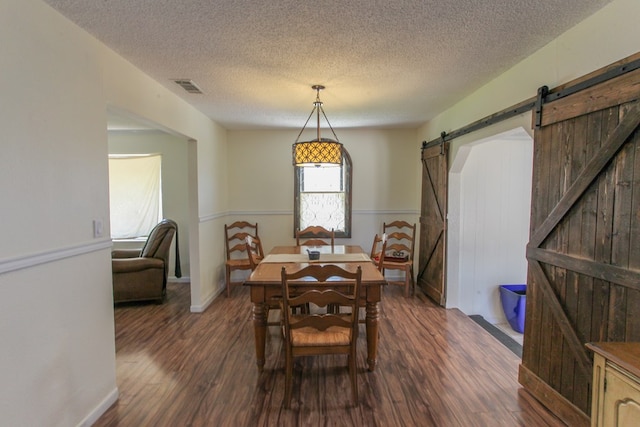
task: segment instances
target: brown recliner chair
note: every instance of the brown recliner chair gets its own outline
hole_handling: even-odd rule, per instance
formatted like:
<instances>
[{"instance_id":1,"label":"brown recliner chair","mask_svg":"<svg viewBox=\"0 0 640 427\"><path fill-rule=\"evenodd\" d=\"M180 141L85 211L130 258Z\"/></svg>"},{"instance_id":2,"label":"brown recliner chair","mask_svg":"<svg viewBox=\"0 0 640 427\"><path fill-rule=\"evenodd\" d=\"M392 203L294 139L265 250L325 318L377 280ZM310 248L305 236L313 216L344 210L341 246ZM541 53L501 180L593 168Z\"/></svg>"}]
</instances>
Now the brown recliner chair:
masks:
<instances>
[{"instance_id":1,"label":"brown recliner chair","mask_svg":"<svg viewBox=\"0 0 640 427\"><path fill-rule=\"evenodd\" d=\"M176 261L175 274L177 278L181 277L179 252L178 247L178 230L177 225L173 220L164 219L154 227L141 251L124 249L112 251L112 267L114 302L151 301L162 303L166 294L166 287L169 264L169 252L174 233L176 237Z\"/></svg>"}]
</instances>

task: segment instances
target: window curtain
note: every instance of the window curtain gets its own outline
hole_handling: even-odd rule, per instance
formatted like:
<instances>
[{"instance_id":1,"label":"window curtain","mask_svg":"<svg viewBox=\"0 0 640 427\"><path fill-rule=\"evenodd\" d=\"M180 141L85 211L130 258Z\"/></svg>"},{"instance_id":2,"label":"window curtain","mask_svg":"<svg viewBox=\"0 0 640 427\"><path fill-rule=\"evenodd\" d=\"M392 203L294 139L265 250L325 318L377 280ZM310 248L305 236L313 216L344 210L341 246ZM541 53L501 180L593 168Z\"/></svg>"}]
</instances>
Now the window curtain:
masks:
<instances>
[{"instance_id":1,"label":"window curtain","mask_svg":"<svg viewBox=\"0 0 640 427\"><path fill-rule=\"evenodd\" d=\"M347 201L346 171L347 167L343 161L342 167L301 167L299 171L299 188L297 193L298 211L298 228L302 229L312 225L319 225L328 229L332 229L337 233L346 233Z\"/></svg>"},{"instance_id":2,"label":"window curtain","mask_svg":"<svg viewBox=\"0 0 640 427\"><path fill-rule=\"evenodd\" d=\"M162 219L161 176L161 162L162 158L160 154L153 154L149 155L109 155L109 180L111 235L111 239L124 239L148 236L153 227Z\"/></svg>"}]
</instances>

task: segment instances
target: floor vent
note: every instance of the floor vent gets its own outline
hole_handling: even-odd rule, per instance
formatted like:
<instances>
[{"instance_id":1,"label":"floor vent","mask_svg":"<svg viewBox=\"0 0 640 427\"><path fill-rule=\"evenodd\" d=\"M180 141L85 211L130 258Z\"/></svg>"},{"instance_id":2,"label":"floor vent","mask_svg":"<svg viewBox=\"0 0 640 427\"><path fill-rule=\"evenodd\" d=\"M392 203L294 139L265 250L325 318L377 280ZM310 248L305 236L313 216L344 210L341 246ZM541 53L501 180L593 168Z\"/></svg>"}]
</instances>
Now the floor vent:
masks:
<instances>
[{"instance_id":1,"label":"floor vent","mask_svg":"<svg viewBox=\"0 0 640 427\"><path fill-rule=\"evenodd\" d=\"M183 88L183 89L189 93L197 94L201 94L203 93L199 87L191 80L185 79L175 79L173 81Z\"/></svg>"}]
</instances>

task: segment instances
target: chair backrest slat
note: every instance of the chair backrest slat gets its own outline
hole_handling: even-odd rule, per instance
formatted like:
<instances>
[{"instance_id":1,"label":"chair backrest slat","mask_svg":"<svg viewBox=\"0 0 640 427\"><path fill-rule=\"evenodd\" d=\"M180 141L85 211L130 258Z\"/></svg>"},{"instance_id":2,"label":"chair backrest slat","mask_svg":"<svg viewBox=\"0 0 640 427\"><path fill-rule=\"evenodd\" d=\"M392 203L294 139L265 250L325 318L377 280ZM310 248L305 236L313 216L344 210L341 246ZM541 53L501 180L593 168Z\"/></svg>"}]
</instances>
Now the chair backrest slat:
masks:
<instances>
[{"instance_id":1,"label":"chair backrest slat","mask_svg":"<svg viewBox=\"0 0 640 427\"><path fill-rule=\"evenodd\" d=\"M335 234L334 229L328 230L321 226L309 226L302 230L296 230L296 246L306 245L310 246L329 245L334 246Z\"/></svg>"}]
</instances>

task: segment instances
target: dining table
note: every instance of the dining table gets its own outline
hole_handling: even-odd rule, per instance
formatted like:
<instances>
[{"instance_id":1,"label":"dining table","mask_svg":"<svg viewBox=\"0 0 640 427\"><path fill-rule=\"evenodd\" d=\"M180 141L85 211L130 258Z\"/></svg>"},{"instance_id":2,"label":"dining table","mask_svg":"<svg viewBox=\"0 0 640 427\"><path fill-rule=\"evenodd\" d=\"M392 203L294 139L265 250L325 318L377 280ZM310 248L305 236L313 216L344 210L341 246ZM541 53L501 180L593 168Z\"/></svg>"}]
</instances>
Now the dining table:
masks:
<instances>
[{"instance_id":1,"label":"dining table","mask_svg":"<svg viewBox=\"0 0 640 427\"><path fill-rule=\"evenodd\" d=\"M385 278L361 247L357 245L327 245L325 246L277 246L272 249L257 266L244 283L251 288L250 293L254 331L256 361L259 371L263 371L265 363L265 349L269 303L280 296L282 292L281 273L283 266L290 273L297 271L311 264L333 264L354 273L359 265L362 269L360 306L365 308L365 319L368 371L374 371L376 363L378 336L379 308L382 292L382 286L386 284ZM309 260L308 251L320 251L319 260Z\"/></svg>"}]
</instances>

